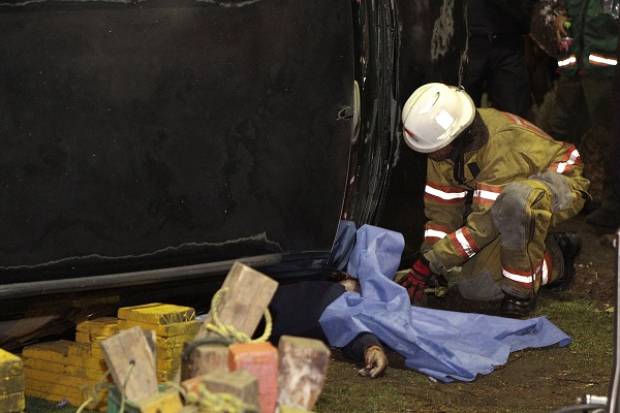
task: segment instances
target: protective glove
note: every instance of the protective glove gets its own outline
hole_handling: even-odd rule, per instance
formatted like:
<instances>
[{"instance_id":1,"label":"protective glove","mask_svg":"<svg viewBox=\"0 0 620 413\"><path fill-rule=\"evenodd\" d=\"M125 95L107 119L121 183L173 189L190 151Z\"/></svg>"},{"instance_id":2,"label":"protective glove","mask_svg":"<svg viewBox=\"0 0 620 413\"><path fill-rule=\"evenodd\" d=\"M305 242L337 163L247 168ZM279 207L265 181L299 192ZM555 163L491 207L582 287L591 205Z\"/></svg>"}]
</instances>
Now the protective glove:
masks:
<instances>
[{"instance_id":1,"label":"protective glove","mask_svg":"<svg viewBox=\"0 0 620 413\"><path fill-rule=\"evenodd\" d=\"M383 348L377 345L372 345L367 348L364 353L364 357L365 367L359 370L358 373L362 376L366 377L375 378L383 374L388 366L388 360Z\"/></svg>"},{"instance_id":2,"label":"protective glove","mask_svg":"<svg viewBox=\"0 0 620 413\"><path fill-rule=\"evenodd\" d=\"M427 300L427 294L433 293L437 297L442 297L446 295L448 287L448 283L444 276L432 272L428 260L420 254L418 259L415 261L406 277L398 283L406 288L412 304L424 306Z\"/></svg>"},{"instance_id":3,"label":"protective glove","mask_svg":"<svg viewBox=\"0 0 620 413\"><path fill-rule=\"evenodd\" d=\"M406 277L400 284L405 288L406 288L412 304L420 305L424 305L426 301L425 289L429 287L428 282L432 272L429 266L429 262L421 255L415 261Z\"/></svg>"}]
</instances>

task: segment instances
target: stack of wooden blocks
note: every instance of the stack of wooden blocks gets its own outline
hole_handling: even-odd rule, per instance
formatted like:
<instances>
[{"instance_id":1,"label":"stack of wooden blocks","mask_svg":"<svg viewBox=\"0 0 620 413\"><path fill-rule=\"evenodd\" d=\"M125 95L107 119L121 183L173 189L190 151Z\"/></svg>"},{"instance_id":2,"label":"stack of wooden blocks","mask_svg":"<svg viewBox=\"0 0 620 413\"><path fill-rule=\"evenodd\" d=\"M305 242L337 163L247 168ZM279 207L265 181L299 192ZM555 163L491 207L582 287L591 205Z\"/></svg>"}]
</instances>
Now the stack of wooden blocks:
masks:
<instances>
[{"instance_id":1,"label":"stack of wooden blocks","mask_svg":"<svg viewBox=\"0 0 620 413\"><path fill-rule=\"evenodd\" d=\"M135 327L154 332L156 337L156 346L155 350L157 369L157 378L159 382L174 381L180 373L182 352L185 342L190 341L197 335L201 323L195 320L195 310L190 307L158 303L148 304L130 307L123 307L118 310L118 315L120 326L123 330Z\"/></svg>"},{"instance_id":2,"label":"stack of wooden blocks","mask_svg":"<svg viewBox=\"0 0 620 413\"><path fill-rule=\"evenodd\" d=\"M24 411L25 407L24 385L23 364L21 358L1 349L0 350L0 411L8 413L18 413Z\"/></svg>"},{"instance_id":3,"label":"stack of wooden blocks","mask_svg":"<svg viewBox=\"0 0 620 413\"><path fill-rule=\"evenodd\" d=\"M96 375L94 371L101 368L100 364L91 360L88 346L83 343L62 340L37 344L25 348L22 354L24 362L25 387L27 395L58 402L66 401L75 406L79 406L90 397L96 398L90 408L101 410L105 409L105 394L94 394L95 385L102 379L103 373Z\"/></svg>"},{"instance_id":4,"label":"stack of wooden blocks","mask_svg":"<svg viewBox=\"0 0 620 413\"><path fill-rule=\"evenodd\" d=\"M169 304L153 303L118 309L118 318L93 319L78 324L76 334L76 342L60 341L39 344L25 348L23 354L24 358L27 394L52 401L66 401L77 407L93 394L94 384L100 382L108 368L116 389L109 400L120 394L140 412L184 413L189 412L211 413L207 407L205 391L213 394L224 393L235 396L252 410L264 413L274 413L278 407L281 413L301 413L311 411L321 393L325 380L330 354L329 350L321 341L285 336L281 338L277 349L268 342L225 345L215 343L203 344L200 340L216 338L204 326L214 321L213 314L209 315L204 323L197 321L194 308ZM242 264L234 263L222 287L222 295L216 310L220 322L252 337L277 288L277 282ZM180 381L186 392L198 397L189 403L191 396L185 400L186 406L174 386L163 391L157 385L169 381ZM187 359L181 358L186 348L189 354ZM90 408L104 408L102 404Z\"/></svg>"},{"instance_id":5,"label":"stack of wooden blocks","mask_svg":"<svg viewBox=\"0 0 620 413\"><path fill-rule=\"evenodd\" d=\"M322 390L325 380L330 354L329 349L320 340L283 336L280 340L278 349L269 343L233 344L227 348L211 344L198 345L191 353L183 365L184 379L182 386L189 392L200 384L213 393L224 392L235 395L247 404L256 406L261 413L273 413L278 405L280 412L299 413L312 410ZM268 277L240 263L234 263L223 285L224 296L216 310L221 321L250 336L254 333L277 288L277 283ZM235 376L244 372L255 378L255 382ZM227 359L227 366L222 362Z\"/></svg>"}]
</instances>

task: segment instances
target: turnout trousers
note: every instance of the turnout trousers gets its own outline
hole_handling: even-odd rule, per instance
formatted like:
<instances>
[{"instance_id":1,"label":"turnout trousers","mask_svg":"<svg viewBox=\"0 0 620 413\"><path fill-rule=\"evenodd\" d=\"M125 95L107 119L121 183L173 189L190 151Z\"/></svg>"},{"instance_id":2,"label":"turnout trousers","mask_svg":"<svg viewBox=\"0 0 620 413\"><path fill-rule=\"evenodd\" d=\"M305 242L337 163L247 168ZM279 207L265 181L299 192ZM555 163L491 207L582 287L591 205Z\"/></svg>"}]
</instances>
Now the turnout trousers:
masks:
<instances>
[{"instance_id":1,"label":"turnout trousers","mask_svg":"<svg viewBox=\"0 0 620 413\"><path fill-rule=\"evenodd\" d=\"M475 300L500 300L505 292L518 297L529 297L535 295L540 287L551 283L563 275L563 258L560 248L549 233L554 226L576 215L583 206L586 198L574 195L581 193L585 194L587 183L580 175L571 177L564 176L573 195L565 199L563 205L558 205L557 197L561 196L553 186L538 179L529 179L515 182L506 186L493 208L493 221L499 233L497 237L462 266L458 284L460 292L465 298Z\"/></svg>"}]
</instances>

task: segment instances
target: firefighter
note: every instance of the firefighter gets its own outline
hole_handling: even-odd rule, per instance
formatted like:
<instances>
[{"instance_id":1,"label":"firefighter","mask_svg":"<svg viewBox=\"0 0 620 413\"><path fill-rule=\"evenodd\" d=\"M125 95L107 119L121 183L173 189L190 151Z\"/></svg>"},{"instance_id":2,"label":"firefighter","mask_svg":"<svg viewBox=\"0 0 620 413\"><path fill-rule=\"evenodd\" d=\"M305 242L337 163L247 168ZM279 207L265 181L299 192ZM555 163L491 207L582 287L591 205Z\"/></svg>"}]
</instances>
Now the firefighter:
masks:
<instances>
[{"instance_id":1,"label":"firefighter","mask_svg":"<svg viewBox=\"0 0 620 413\"><path fill-rule=\"evenodd\" d=\"M612 123L617 112L610 109L612 105L613 80L618 62L617 50L618 44L618 14L620 6L620 0L543 0L551 6L545 9L554 17L557 37L562 49L557 62L560 75L554 90L549 96L539 122L542 129L557 138L577 144L592 163L600 159L605 171L605 183L600 182L602 206L588 215L585 220L590 224L614 229L620 226L620 216L617 212L620 205L620 197L617 189L620 185L612 150L611 152L604 149L617 147L612 131Z\"/></svg>"},{"instance_id":2,"label":"firefighter","mask_svg":"<svg viewBox=\"0 0 620 413\"><path fill-rule=\"evenodd\" d=\"M501 110L512 112L524 117L528 114L530 106L530 89L524 51L524 37L529 31L530 12L536 0L467 0L466 5L467 41L467 62L464 68L463 85L475 102L476 106L480 106L483 92L487 92L493 106Z\"/></svg>"},{"instance_id":3,"label":"firefighter","mask_svg":"<svg viewBox=\"0 0 620 413\"><path fill-rule=\"evenodd\" d=\"M431 83L418 88L407 100L402 112L404 140L415 151L428 154L427 177L424 199L426 217L425 236L419 255L402 285L406 287L414 303L424 302L426 288L435 286L442 277L459 266L461 271L459 289L464 298L482 300L502 299L501 312L507 316L526 316L535 306L537 292L541 286L565 287L574 275L573 259L580 247L575 234L561 234L549 236L549 230L559 223L577 214L583 206L589 183L582 175L582 161L574 145L554 140L532 124L515 115L491 108L476 109L470 96L461 89L438 83Z\"/></svg>"}]
</instances>

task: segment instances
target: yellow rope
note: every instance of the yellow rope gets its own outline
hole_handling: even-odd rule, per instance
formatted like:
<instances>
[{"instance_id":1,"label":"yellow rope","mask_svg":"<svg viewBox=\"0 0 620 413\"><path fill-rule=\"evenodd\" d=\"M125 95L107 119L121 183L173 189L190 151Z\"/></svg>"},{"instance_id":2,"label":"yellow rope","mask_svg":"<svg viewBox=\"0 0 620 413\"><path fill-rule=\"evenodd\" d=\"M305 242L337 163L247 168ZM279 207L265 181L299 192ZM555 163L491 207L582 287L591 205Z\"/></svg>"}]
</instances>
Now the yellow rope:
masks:
<instances>
[{"instance_id":1,"label":"yellow rope","mask_svg":"<svg viewBox=\"0 0 620 413\"><path fill-rule=\"evenodd\" d=\"M82 403L78 408L76 411L76 413L82 413L85 408L93 401L94 401L93 397L90 397Z\"/></svg>"},{"instance_id":2,"label":"yellow rope","mask_svg":"<svg viewBox=\"0 0 620 413\"><path fill-rule=\"evenodd\" d=\"M207 331L211 331L219 335L238 343L253 343L266 342L271 335L273 327L272 316L267 308L264 313L265 323L265 329L263 333L259 338L252 340L249 335L241 331L237 330L234 326L223 323L219 318L218 309L223 294L227 292L228 288L224 287L216 292L212 300L211 305L212 322L206 324Z\"/></svg>"},{"instance_id":3,"label":"yellow rope","mask_svg":"<svg viewBox=\"0 0 620 413\"><path fill-rule=\"evenodd\" d=\"M212 413L234 413L257 412L256 406L246 404L239 398L229 393L211 393L203 383L198 386L198 392L189 392L186 397L186 400L189 404L198 405L200 410Z\"/></svg>"}]
</instances>

